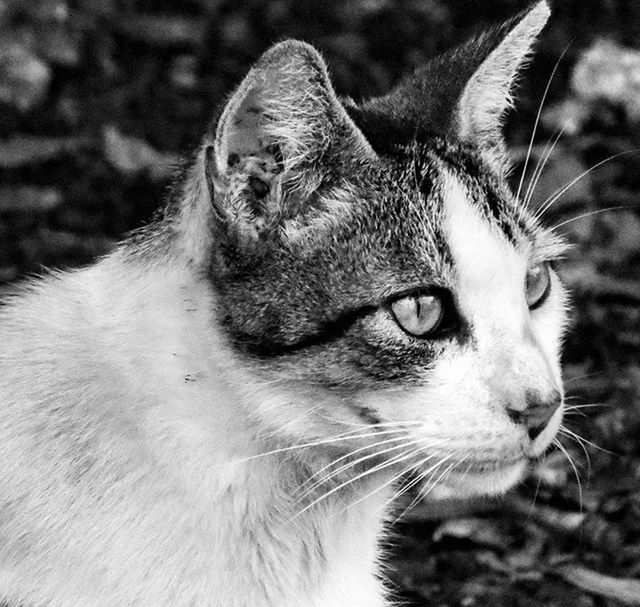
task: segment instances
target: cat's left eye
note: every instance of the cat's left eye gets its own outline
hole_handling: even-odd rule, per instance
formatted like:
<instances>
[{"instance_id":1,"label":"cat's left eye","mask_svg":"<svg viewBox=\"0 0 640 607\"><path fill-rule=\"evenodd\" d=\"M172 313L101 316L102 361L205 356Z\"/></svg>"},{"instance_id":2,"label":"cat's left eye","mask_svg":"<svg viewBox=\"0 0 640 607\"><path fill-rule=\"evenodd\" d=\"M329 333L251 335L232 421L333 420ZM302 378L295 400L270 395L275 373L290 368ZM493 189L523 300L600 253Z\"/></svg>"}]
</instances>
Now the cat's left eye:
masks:
<instances>
[{"instance_id":1,"label":"cat's left eye","mask_svg":"<svg viewBox=\"0 0 640 607\"><path fill-rule=\"evenodd\" d=\"M434 333L439 329L444 316L445 309L442 299L436 294L417 294L403 297L391 303L391 309L396 321L404 331L415 337L426 337Z\"/></svg>"},{"instance_id":2,"label":"cat's left eye","mask_svg":"<svg viewBox=\"0 0 640 607\"><path fill-rule=\"evenodd\" d=\"M525 295L527 304L530 309L534 309L540 306L546 299L550 291L551 281L549 265L546 261L535 265L528 270L526 277L526 288Z\"/></svg>"}]
</instances>

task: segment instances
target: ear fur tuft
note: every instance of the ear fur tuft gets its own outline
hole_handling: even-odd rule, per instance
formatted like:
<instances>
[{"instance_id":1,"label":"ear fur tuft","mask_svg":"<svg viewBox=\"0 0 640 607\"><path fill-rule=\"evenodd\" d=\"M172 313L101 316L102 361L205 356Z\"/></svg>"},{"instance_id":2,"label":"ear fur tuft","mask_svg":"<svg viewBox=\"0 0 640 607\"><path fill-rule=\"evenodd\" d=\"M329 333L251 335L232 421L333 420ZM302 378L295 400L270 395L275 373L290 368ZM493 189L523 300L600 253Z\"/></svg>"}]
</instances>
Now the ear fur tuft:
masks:
<instances>
[{"instance_id":1,"label":"ear fur tuft","mask_svg":"<svg viewBox=\"0 0 640 607\"><path fill-rule=\"evenodd\" d=\"M229 101L218 123L207 173L218 214L258 232L275 225L284 217L291 217L301 212L306 201L322 181L333 151L340 159L373 155L371 148L339 102L329 80L326 65L317 51L309 45L298 41L287 41L274 46L259 59Z\"/></svg>"},{"instance_id":2,"label":"ear fur tuft","mask_svg":"<svg viewBox=\"0 0 640 607\"><path fill-rule=\"evenodd\" d=\"M327 111L328 96L323 88L328 82L323 61L314 49L305 44L291 41L277 45L263 55L247 76L228 104L218 124L215 145L218 170L222 173L227 169L231 159L258 151L258 147L267 147L272 140L280 145L286 162L286 168L290 169L302 163L311 153L312 149L322 150L326 143L324 134L318 127Z\"/></svg>"},{"instance_id":3,"label":"ear fur tuft","mask_svg":"<svg viewBox=\"0 0 640 607\"><path fill-rule=\"evenodd\" d=\"M512 91L518 74L530 57L535 40L546 23L551 12L546 0L541 0L524 13L505 26L508 32L504 38L480 65L466 85L458 102L456 127L459 137L464 141L469 141L487 149L502 148L501 126L504 114L513 104ZM503 150L496 150L501 156Z\"/></svg>"}]
</instances>

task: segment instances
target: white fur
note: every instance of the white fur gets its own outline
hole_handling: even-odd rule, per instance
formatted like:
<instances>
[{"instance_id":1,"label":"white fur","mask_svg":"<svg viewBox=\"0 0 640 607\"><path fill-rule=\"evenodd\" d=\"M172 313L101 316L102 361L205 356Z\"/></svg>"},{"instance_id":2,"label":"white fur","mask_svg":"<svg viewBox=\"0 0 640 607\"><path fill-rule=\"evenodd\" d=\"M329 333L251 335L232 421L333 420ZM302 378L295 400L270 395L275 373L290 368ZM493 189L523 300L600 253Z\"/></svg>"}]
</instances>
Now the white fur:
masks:
<instances>
[{"instance_id":1,"label":"white fur","mask_svg":"<svg viewBox=\"0 0 640 607\"><path fill-rule=\"evenodd\" d=\"M62 275L36 285L0 312L0 446L2 495L0 499L0 597L22 603L66 607L117 606L157 607L182 605L231 607L284 606L333 607L382 605L382 591L375 575L376 543L381 527L381 506L389 497L383 492L343 513L344 495L295 517L301 506L294 501L298 460L286 453L245 460L277 446L268 436L258 437L252 413L240 395L239 382L277 407L279 392L261 388L230 360L230 355L212 328L213 301L210 292L181 265L152 269L123 261L117 254L86 270Z\"/></svg>"}]
</instances>

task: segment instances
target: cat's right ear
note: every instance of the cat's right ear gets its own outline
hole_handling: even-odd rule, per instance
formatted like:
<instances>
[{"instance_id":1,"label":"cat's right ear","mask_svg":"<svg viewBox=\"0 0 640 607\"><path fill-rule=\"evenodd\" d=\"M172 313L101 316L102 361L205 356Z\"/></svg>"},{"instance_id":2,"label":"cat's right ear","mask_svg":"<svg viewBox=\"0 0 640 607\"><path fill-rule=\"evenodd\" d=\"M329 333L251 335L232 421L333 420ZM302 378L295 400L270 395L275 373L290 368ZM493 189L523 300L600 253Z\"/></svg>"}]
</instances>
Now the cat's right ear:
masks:
<instances>
[{"instance_id":1,"label":"cat's right ear","mask_svg":"<svg viewBox=\"0 0 640 607\"><path fill-rule=\"evenodd\" d=\"M348 160L375 156L373 151L338 100L329 80L325 63L313 47L299 41L287 41L274 46L261 57L227 103L206 151L206 174L212 201L218 218L250 239L261 239L282 225L283 221L305 214L311 205L310 198L330 176L336 182L336 173Z\"/></svg>"},{"instance_id":2,"label":"cat's right ear","mask_svg":"<svg viewBox=\"0 0 640 607\"><path fill-rule=\"evenodd\" d=\"M435 137L457 140L474 147L501 172L508 170L509 165L502 134L503 117L512 104L512 92L519 73L530 57L535 42L550 14L548 0L537 0L531 7L512 20L477 37L433 59L417 70L387 95L369 100L360 106L351 106L347 109L377 151L392 151L396 145L408 145L420 138L430 139Z\"/></svg>"},{"instance_id":3,"label":"cat's right ear","mask_svg":"<svg viewBox=\"0 0 640 607\"><path fill-rule=\"evenodd\" d=\"M505 147L501 132L504 113L513 106L512 92L519 73L530 57L534 43L545 25L550 14L550 10L547 0L539 0L526 11L509 23L478 42L478 48L492 48L486 42L496 38L499 42L483 60L466 84L455 109L455 133L461 140L474 144L494 158L500 164L507 165Z\"/></svg>"}]
</instances>

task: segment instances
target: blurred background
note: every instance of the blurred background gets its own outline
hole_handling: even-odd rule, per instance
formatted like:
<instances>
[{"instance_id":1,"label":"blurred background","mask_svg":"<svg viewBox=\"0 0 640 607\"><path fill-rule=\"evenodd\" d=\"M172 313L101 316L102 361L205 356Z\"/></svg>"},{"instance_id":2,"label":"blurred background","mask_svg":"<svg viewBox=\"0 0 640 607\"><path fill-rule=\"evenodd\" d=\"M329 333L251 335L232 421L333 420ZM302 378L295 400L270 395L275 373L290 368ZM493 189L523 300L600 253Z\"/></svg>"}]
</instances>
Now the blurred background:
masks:
<instances>
[{"instance_id":1,"label":"blurred background","mask_svg":"<svg viewBox=\"0 0 640 607\"><path fill-rule=\"evenodd\" d=\"M640 605L640 152L640 2L636 0L552 0L554 11L531 66L521 81L516 110L509 115L506 132L515 168L514 185L519 183L539 105L555 66L528 163L526 183L538 178L531 202L537 207L561 191L544 217L575 245L559 271L572 289L574 308L564 357L570 408L562 448L551 452L523 486L500 501L419 505L395 524L390 573L398 597L415 606L599 606ZM270 0L0 0L0 293L22 277L48 267L79 266L108 251L125 232L149 220L161 201L180 156L194 147L210 119L252 63L273 42L292 36L315 44L327 58L337 91L358 100L387 91L404 73L487 26L510 17L528 5L527 0Z\"/></svg>"}]
</instances>

